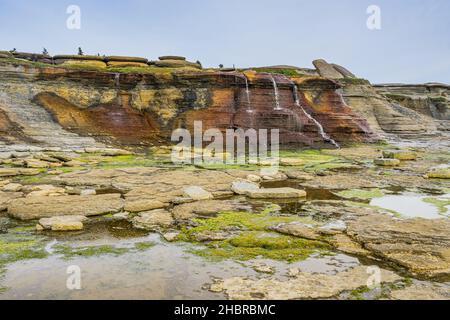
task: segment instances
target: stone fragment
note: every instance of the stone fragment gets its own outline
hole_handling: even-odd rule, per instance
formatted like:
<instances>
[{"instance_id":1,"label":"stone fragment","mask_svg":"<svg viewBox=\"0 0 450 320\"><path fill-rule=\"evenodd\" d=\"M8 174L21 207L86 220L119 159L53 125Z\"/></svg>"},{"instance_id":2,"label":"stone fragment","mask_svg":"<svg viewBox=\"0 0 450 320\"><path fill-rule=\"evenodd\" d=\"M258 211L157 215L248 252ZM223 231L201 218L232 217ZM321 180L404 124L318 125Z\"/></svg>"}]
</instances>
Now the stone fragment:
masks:
<instances>
[{"instance_id":1,"label":"stone fragment","mask_svg":"<svg viewBox=\"0 0 450 320\"><path fill-rule=\"evenodd\" d=\"M16 168L0 168L0 177L11 177L20 175L31 176L40 174L40 170L36 169Z\"/></svg>"},{"instance_id":2,"label":"stone fragment","mask_svg":"<svg viewBox=\"0 0 450 320\"><path fill-rule=\"evenodd\" d=\"M444 179L450 179L450 167L448 166L443 166L439 167L433 168L428 171L426 175L427 178Z\"/></svg>"}]
</instances>

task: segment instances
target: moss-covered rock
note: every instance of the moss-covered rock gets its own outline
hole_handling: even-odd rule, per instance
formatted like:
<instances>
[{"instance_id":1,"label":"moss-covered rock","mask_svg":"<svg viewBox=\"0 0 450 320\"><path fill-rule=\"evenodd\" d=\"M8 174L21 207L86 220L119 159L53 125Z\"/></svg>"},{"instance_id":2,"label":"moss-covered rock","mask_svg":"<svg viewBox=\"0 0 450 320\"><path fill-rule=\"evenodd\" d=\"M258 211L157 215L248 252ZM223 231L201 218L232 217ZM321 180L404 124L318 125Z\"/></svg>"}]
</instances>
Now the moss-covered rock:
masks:
<instances>
[{"instance_id":1,"label":"moss-covered rock","mask_svg":"<svg viewBox=\"0 0 450 320\"><path fill-rule=\"evenodd\" d=\"M385 158L403 160L401 161L410 160L415 160L417 159L417 155L415 152L407 150L387 150L383 151L383 157Z\"/></svg>"}]
</instances>

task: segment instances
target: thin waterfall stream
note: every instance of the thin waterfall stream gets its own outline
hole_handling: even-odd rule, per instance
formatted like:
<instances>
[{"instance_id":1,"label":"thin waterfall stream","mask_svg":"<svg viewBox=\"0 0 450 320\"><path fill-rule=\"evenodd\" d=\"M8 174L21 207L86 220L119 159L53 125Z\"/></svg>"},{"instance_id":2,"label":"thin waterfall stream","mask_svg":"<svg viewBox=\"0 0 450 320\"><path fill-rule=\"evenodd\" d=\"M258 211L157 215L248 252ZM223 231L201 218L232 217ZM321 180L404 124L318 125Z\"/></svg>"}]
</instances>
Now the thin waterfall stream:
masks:
<instances>
[{"instance_id":1,"label":"thin waterfall stream","mask_svg":"<svg viewBox=\"0 0 450 320\"><path fill-rule=\"evenodd\" d=\"M121 101L120 88L120 73L115 73L115 87L117 91L117 104L120 105L121 105Z\"/></svg>"},{"instance_id":2,"label":"thin waterfall stream","mask_svg":"<svg viewBox=\"0 0 450 320\"><path fill-rule=\"evenodd\" d=\"M275 104L275 109L273 110L281 110L279 99L279 93L277 84L275 78L274 79L273 75L270 75L273 85L274 90Z\"/></svg>"},{"instance_id":3,"label":"thin waterfall stream","mask_svg":"<svg viewBox=\"0 0 450 320\"><path fill-rule=\"evenodd\" d=\"M298 89L297 85L293 82L291 80L291 82L293 86L293 91L295 103L296 107L297 105L307 117L309 119L315 124L318 129L319 133L324 140L329 142L335 146L336 148L340 148L340 145L325 132L323 126L313 117L304 109L300 102L298 95Z\"/></svg>"},{"instance_id":4,"label":"thin waterfall stream","mask_svg":"<svg viewBox=\"0 0 450 320\"><path fill-rule=\"evenodd\" d=\"M245 88L246 93L247 104L248 104L247 112L253 112L251 105L251 100L249 86L248 80L244 73L244 75L246 90Z\"/></svg>"}]
</instances>

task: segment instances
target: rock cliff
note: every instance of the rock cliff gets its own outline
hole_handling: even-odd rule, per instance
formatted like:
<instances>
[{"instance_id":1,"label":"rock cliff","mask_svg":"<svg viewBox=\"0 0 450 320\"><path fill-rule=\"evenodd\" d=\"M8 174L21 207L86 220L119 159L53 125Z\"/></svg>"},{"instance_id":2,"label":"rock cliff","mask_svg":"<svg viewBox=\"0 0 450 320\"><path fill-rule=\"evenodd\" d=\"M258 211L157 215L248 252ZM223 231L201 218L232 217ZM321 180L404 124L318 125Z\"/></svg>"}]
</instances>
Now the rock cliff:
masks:
<instances>
[{"instance_id":1,"label":"rock cliff","mask_svg":"<svg viewBox=\"0 0 450 320\"><path fill-rule=\"evenodd\" d=\"M229 128L280 129L280 142L284 145L322 146L327 144L320 133L319 123L330 137L340 143L374 141L388 133L408 136L416 134L435 133L448 119L448 87L431 85L414 88L383 86L373 87L368 81L357 78L344 67L321 60L314 61L317 70L294 68L272 67L267 70L226 71L214 69L196 69L189 66L172 68L168 66L145 65L143 58L126 59L122 57L111 59L142 64L146 66L126 65L121 68L112 66L100 68L66 64L67 56L62 66L11 58L0 58L0 130L4 143L15 143L23 141L69 147L82 146L97 146L103 143L134 146L167 143L173 130L177 128L193 129L194 121L203 121L203 130L217 128L223 131ZM426 105L413 103L421 99L426 94ZM162 57L160 61L185 61L172 58Z\"/></svg>"}]
</instances>

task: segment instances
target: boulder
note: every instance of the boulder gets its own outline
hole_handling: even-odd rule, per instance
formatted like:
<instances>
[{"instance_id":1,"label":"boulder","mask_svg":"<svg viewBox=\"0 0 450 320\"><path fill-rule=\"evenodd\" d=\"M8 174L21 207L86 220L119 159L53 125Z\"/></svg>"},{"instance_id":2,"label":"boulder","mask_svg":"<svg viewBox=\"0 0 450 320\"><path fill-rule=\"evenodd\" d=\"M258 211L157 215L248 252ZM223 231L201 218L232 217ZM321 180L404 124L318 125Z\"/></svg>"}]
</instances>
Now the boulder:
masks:
<instances>
[{"instance_id":1,"label":"boulder","mask_svg":"<svg viewBox=\"0 0 450 320\"><path fill-rule=\"evenodd\" d=\"M190 186L185 188L184 189L184 196L185 196L197 201L200 200L206 200L213 199L213 195L209 192L198 186Z\"/></svg>"},{"instance_id":2,"label":"boulder","mask_svg":"<svg viewBox=\"0 0 450 320\"><path fill-rule=\"evenodd\" d=\"M124 204L120 194L103 194L105 195L87 196L83 196L73 195L53 197L42 196L30 197L12 200L8 206L8 213L11 217L23 220L29 220L55 216L70 215L76 215L91 216L108 214L112 213L116 213L122 210Z\"/></svg>"},{"instance_id":3,"label":"boulder","mask_svg":"<svg viewBox=\"0 0 450 320\"><path fill-rule=\"evenodd\" d=\"M83 221L88 219L84 216L77 215L73 216L57 216L49 218L41 218L39 221L39 226L37 226L37 230L41 230L41 229L45 230L60 231L72 231L79 230L83 229Z\"/></svg>"},{"instance_id":4,"label":"boulder","mask_svg":"<svg viewBox=\"0 0 450 320\"><path fill-rule=\"evenodd\" d=\"M249 190L246 192L246 196L256 199L273 199L296 198L301 198L306 196L306 192L304 190L300 190L286 187L287 188L270 188L253 190Z\"/></svg>"},{"instance_id":5,"label":"boulder","mask_svg":"<svg viewBox=\"0 0 450 320\"><path fill-rule=\"evenodd\" d=\"M313 61L313 64L321 76L326 78L335 79L341 79L345 77L333 67L333 66L322 59L318 59Z\"/></svg>"},{"instance_id":6,"label":"boulder","mask_svg":"<svg viewBox=\"0 0 450 320\"><path fill-rule=\"evenodd\" d=\"M146 230L153 231L160 229L161 227L166 228L171 226L174 221L170 212L166 210L162 209L158 209L156 210L142 212L131 220L133 225L133 227Z\"/></svg>"},{"instance_id":7,"label":"boulder","mask_svg":"<svg viewBox=\"0 0 450 320\"><path fill-rule=\"evenodd\" d=\"M383 158L393 159L404 160L415 160L417 159L417 155L415 152L406 150L390 150L386 151L383 151Z\"/></svg>"},{"instance_id":8,"label":"boulder","mask_svg":"<svg viewBox=\"0 0 450 320\"><path fill-rule=\"evenodd\" d=\"M378 165L379 166L397 166L400 164L400 160L396 159L383 158L379 158L374 160L374 164Z\"/></svg>"},{"instance_id":9,"label":"boulder","mask_svg":"<svg viewBox=\"0 0 450 320\"><path fill-rule=\"evenodd\" d=\"M356 78L356 76L354 74L344 67L333 63L334 64L331 64L335 70L344 76L344 77L349 78Z\"/></svg>"}]
</instances>

